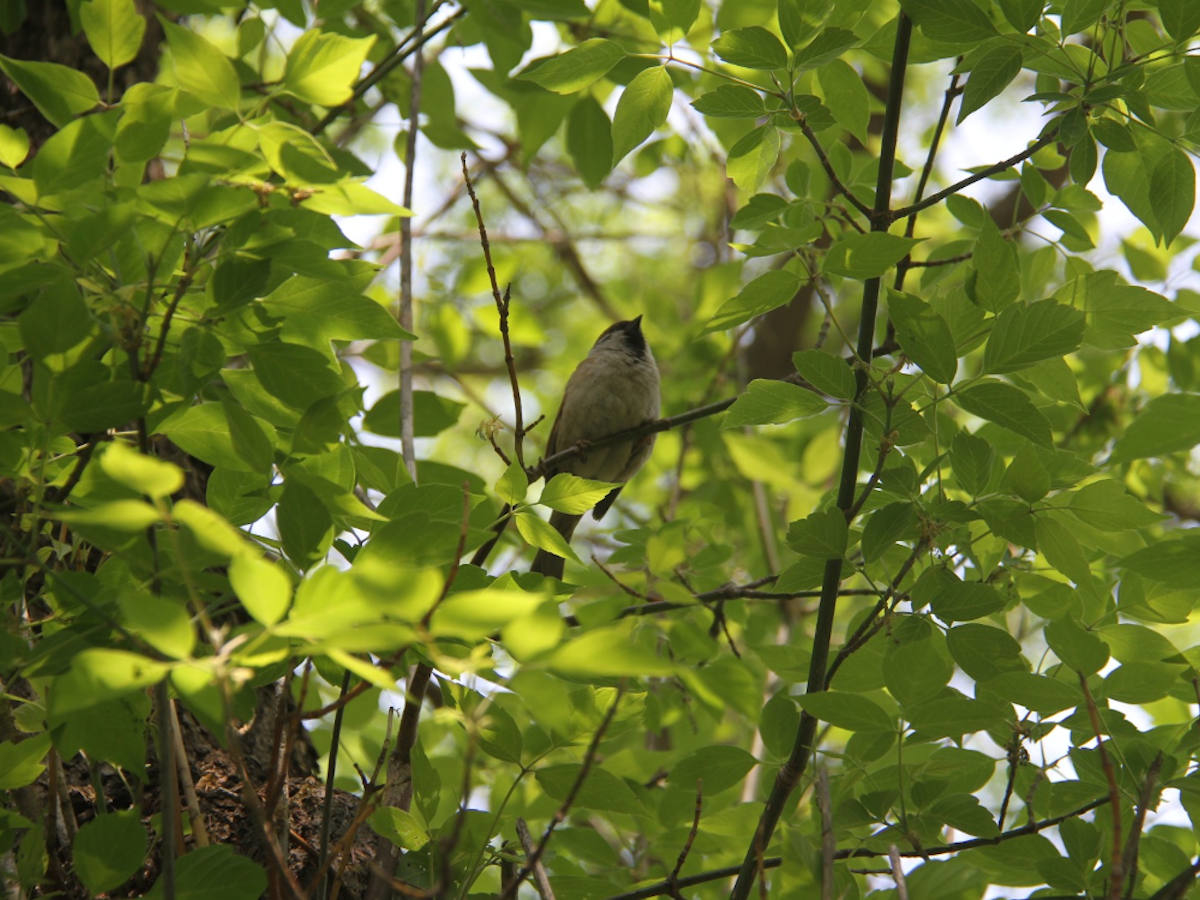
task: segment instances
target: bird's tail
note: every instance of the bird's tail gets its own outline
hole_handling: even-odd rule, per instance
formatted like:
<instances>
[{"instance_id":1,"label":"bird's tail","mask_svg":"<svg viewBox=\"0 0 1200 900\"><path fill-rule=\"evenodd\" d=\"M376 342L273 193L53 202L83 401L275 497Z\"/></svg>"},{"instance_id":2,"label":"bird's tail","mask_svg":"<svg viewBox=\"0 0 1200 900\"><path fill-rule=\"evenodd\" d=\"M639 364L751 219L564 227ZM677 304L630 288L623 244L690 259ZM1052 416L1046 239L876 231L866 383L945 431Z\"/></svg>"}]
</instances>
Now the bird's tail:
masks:
<instances>
[{"instance_id":1,"label":"bird's tail","mask_svg":"<svg viewBox=\"0 0 1200 900\"><path fill-rule=\"evenodd\" d=\"M531 571L556 578L561 579L563 575L564 565L564 558L543 550L539 550L531 567ZM564 513L556 511L550 516L550 523L568 544L576 527L581 519L581 515Z\"/></svg>"}]
</instances>

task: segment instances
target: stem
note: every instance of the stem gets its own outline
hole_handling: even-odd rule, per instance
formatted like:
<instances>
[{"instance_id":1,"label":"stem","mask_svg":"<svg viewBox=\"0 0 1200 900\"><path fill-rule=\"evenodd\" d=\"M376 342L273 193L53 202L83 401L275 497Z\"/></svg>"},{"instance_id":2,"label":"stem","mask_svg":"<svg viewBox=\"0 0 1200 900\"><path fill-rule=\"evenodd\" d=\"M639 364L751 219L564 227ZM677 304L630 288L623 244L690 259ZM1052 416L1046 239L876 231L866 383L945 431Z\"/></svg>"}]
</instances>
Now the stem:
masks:
<instances>
[{"instance_id":1,"label":"stem","mask_svg":"<svg viewBox=\"0 0 1200 900\"><path fill-rule=\"evenodd\" d=\"M405 175L403 205L408 209L412 209L414 179L424 56L420 51L420 40L426 17L426 0L417 0L415 19L417 23L417 40L411 85L408 131L405 156ZM417 482L413 412L413 369L412 341L402 340L400 344L400 423L402 451L406 467L413 482ZM400 288L399 325L411 334L413 330L412 255L412 227L411 216L402 216L400 222Z\"/></svg>"},{"instance_id":2,"label":"stem","mask_svg":"<svg viewBox=\"0 0 1200 900\"><path fill-rule=\"evenodd\" d=\"M790 756L778 773L730 895L731 900L746 900L759 873L760 863L789 798L808 766L818 719L804 712ZM898 18L881 146L878 177L871 220L873 232L885 230L888 219L900 112L912 24L902 12ZM813 643L807 690L814 693L825 690L826 671L843 561L840 556L826 562ZM855 498L864 422L862 398L868 382L866 365L855 367L856 401L849 414L837 507L849 515ZM858 358L870 363L880 289L880 279L874 278L864 283L857 349Z\"/></svg>"}]
</instances>

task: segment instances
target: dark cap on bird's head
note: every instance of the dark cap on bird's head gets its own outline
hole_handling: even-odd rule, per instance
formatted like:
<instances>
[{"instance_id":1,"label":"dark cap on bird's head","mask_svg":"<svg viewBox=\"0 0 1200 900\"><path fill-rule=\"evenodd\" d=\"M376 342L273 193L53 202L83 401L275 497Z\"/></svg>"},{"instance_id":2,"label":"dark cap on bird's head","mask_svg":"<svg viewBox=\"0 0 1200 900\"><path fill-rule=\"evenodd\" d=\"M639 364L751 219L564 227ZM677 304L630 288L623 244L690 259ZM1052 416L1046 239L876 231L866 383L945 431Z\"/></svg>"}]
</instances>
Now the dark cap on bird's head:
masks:
<instances>
[{"instance_id":1,"label":"dark cap on bird's head","mask_svg":"<svg viewBox=\"0 0 1200 900\"><path fill-rule=\"evenodd\" d=\"M636 356L645 356L647 348L645 339L641 329L642 314L630 320L618 322L608 327L599 337L596 342L597 346L614 336L618 335L622 338L623 349Z\"/></svg>"}]
</instances>

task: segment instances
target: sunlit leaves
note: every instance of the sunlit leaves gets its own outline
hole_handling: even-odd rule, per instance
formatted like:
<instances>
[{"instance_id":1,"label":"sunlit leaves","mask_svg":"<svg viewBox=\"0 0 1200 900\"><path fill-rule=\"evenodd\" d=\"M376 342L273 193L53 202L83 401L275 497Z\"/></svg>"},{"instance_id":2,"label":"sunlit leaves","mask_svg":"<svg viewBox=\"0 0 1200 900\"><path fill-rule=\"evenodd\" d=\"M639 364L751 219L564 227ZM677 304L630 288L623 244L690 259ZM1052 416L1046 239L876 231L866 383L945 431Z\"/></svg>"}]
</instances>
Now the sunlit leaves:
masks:
<instances>
[{"instance_id":1,"label":"sunlit leaves","mask_svg":"<svg viewBox=\"0 0 1200 900\"><path fill-rule=\"evenodd\" d=\"M967 44L985 40L998 33L986 14L975 2L961 2L957 0L903 0L901 6L927 36L935 40L961 44Z\"/></svg>"},{"instance_id":2,"label":"sunlit leaves","mask_svg":"<svg viewBox=\"0 0 1200 900\"><path fill-rule=\"evenodd\" d=\"M918 298L894 291L889 293L888 307L897 338L906 355L938 382L949 384L953 380L957 370L957 354L951 333L943 318L927 304Z\"/></svg>"},{"instance_id":3,"label":"sunlit leaves","mask_svg":"<svg viewBox=\"0 0 1200 900\"><path fill-rule=\"evenodd\" d=\"M621 94L612 122L613 160L614 164L622 159L633 149L644 141L654 130L665 122L671 105L673 86L670 76L663 66L655 66L638 73Z\"/></svg>"},{"instance_id":4,"label":"sunlit leaves","mask_svg":"<svg viewBox=\"0 0 1200 900\"><path fill-rule=\"evenodd\" d=\"M920 240L892 235L885 232L872 232L863 234L850 234L838 240L830 247L823 266L827 272L856 279L878 278L910 252Z\"/></svg>"},{"instance_id":5,"label":"sunlit leaves","mask_svg":"<svg viewBox=\"0 0 1200 900\"><path fill-rule=\"evenodd\" d=\"M781 137L777 128L770 124L766 124L751 130L731 147L726 162L726 174L742 191L755 191L763 184L778 159L781 145Z\"/></svg>"},{"instance_id":6,"label":"sunlit leaves","mask_svg":"<svg viewBox=\"0 0 1200 900\"><path fill-rule=\"evenodd\" d=\"M567 148L584 183L593 188L600 185L611 170L613 163L612 124L602 106L591 95L585 95L572 108L568 118L566 136Z\"/></svg>"},{"instance_id":7,"label":"sunlit leaves","mask_svg":"<svg viewBox=\"0 0 1200 900\"><path fill-rule=\"evenodd\" d=\"M136 56L146 28L145 18L137 11L132 0L89 0L79 6L79 16L90 45L98 57L111 69L115 69L132 61Z\"/></svg>"},{"instance_id":8,"label":"sunlit leaves","mask_svg":"<svg viewBox=\"0 0 1200 900\"><path fill-rule=\"evenodd\" d=\"M787 51L777 37L766 29L758 26L751 26L725 32L714 41L712 46L713 50L720 58L729 63L746 68L767 70L783 68L787 62Z\"/></svg>"},{"instance_id":9,"label":"sunlit leaves","mask_svg":"<svg viewBox=\"0 0 1200 900\"><path fill-rule=\"evenodd\" d=\"M825 402L813 392L789 382L757 379L749 384L746 391L738 397L724 419L721 427L732 428L750 425L781 424L822 411L826 408Z\"/></svg>"},{"instance_id":10,"label":"sunlit leaves","mask_svg":"<svg viewBox=\"0 0 1200 900\"><path fill-rule=\"evenodd\" d=\"M1085 325L1084 314L1075 309L1049 300L1027 305L1009 306L996 317L985 351L983 360L984 370L993 373L1012 372L1044 359L1063 356L1077 349L1082 341Z\"/></svg>"},{"instance_id":11,"label":"sunlit leaves","mask_svg":"<svg viewBox=\"0 0 1200 900\"><path fill-rule=\"evenodd\" d=\"M797 698L797 702L807 711L817 718L830 724L850 731L871 732L891 732L894 728L893 717L873 701L864 696L841 691L825 691L806 694Z\"/></svg>"},{"instance_id":12,"label":"sunlit leaves","mask_svg":"<svg viewBox=\"0 0 1200 900\"><path fill-rule=\"evenodd\" d=\"M358 39L312 29L300 37L288 53L282 85L285 90L302 100L324 106L333 106L350 100L353 85L374 41L374 36Z\"/></svg>"},{"instance_id":13,"label":"sunlit leaves","mask_svg":"<svg viewBox=\"0 0 1200 900\"><path fill-rule=\"evenodd\" d=\"M266 625L273 625L284 617L291 595L291 582L285 572L276 564L257 556L242 554L234 559L229 569L230 583L242 604L256 620Z\"/></svg>"},{"instance_id":14,"label":"sunlit leaves","mask_svg":"<svg viewBox=\"0 0 1200 900\"><path fill-rule=\"evenodd\" d=\"M801 281L799 276L787 270L772 270L759 276L744 286L740 292L721 306L704 329L709 332L723 330L733 327L790 301L800 287Z\"/></svg>"},{"instance_id":15,"label":"sunlit leaves","mask_svg":"<svg viewBox=\"0 0 1200 900\"><path fill-rule=\"evenodd\" d=\"M151 497L164 497L182 488L184 478L182 470L174 464L140 454L124 443L115 442L106 449L100 460L101 467L109 477Z\"/></svg>"},{"instance_id":16,"label":"sunlit leaves","mask_svg":"<svg viewBox=\"0 0 1200 900\"><path fill-rule=\"evenodd\" d=\"M142 863L147 849L148 835L134 809L101 815L80 827L73 844L74 861L77 873L92 894L100 894L118 887L135 873Z\"/></svg>"},{"instance_id":17,"label":"sunlit leaves","mask_svg":"<svg viewBox=\"0 0 1200 900\"><path fill-rule=\"evenodd\" d=\"M1021 70L1022 58L1021 51L1011 45L1002 45L991 49L978 59L972 68L961 99L957 122L961 123L965 118L1002 92Z\"/></svg>"},{"instance_id":18,"label":"sunlit leaves","mask_svg":"<svg viewBox=\"0 0 1200 900\"><path fill-rule=\"evenodd\" d=\"M518 77L536 84L555 93L570 94L582 90L604 76L625 56L625 52L617 43L601 38L592 38L556 56L539 61L522 71Z\"/></svg>"},{"instance_id":19,"label":"sunlit leaves","mask_svg":"<svg viewBox=\"0 0 1200 900\"><path fill-rule=\"evenodd\" d=\"M561 512L572 514L580 514L588 511L603 499L616 486L610 483L584 479L566 472L562 472L552 477L542 490L539 502Z\"/></svg>"},{"instance_id":20,"label":"sunlit leaves","mask_svg":"<svg viewBox=\"0 0 1200 900\"><path fill-rule=\"evenodd\" d=\"M171 51L174 73L181 87L203 102L223 109L236 109L240 101L240 83L231 61L211 43L191 29L176 24L160 17Z\"/></svg>"},{"instance_id":21,"label":"sunlit leaves","mask_svg":"<svg viewBox=\"0 0 1200 900\"><path fill-rule=\"evenodd\" d=\"M1050 424L1025 393L1016 388L998 381L983 381L954 394L956 402L965 411L997 424L1044 446L1051 446Z\"/></svg>"},{"instance_id":22,"label":"sunlit leaves","mask_svg":"<svg viewBox=\"0 0 1200 900\"><path fill-rule=\"evenodd\" d=\"M1119 437L1113 451L1113 460L1119 462L1188 450L1200 443L1200 395L1189 393L1167 394L1153 398L1146 407L1129 425Z\"/></svg>"},{"instance_id":23,"label":"sunlit leaves","mask_svg":"<svg viewBox=\"0 0 1200 900\"><path fill-rule=\"evenodd\" d=\"M1192 160L1180 150L1173 147L1168 149L1150 173L1149 190L1149 200L1155 212L1164 242L1169 245L1183 228L1191 216L1195 195L1195 174Z\"/></svg>"},{"instance_id":24,"label":"sunlit leaves","mask_svg":"<svg viewBox=\"0 0 1200 900\"><path fill-rule=\"evenodd\" d=\"M857 35L848 29L833 27L821 31L804 47L796 51L794 65L799 70L810 68L819 68L841 56L845 52L859 43Z\"/></svg>"},{"instance_id":25,"label":"sunlit leaves","mask_svg":"<svg viewBox=\"0 0 1200 900\"><path fill-rule=\"evenodd\" d=\"M81 72L56 63L20 60L0 56L0 68L52 124L61 127L78 115L94 108L99 102L99 95L91 79Z\"/></svg>"},{"instance_id":26,"label":"sunlit leaves","mask_svg":"<svg viewBox=\"0 0 1200 900\"><path fill-rule=\"evenodd\" d=\"M753 118L764 114L765 109L761 95L752 89L738 85L720 85L714 90L702 95L692 102L692 106L704 115L716 118Z\"/></svg>"}]
</instances>

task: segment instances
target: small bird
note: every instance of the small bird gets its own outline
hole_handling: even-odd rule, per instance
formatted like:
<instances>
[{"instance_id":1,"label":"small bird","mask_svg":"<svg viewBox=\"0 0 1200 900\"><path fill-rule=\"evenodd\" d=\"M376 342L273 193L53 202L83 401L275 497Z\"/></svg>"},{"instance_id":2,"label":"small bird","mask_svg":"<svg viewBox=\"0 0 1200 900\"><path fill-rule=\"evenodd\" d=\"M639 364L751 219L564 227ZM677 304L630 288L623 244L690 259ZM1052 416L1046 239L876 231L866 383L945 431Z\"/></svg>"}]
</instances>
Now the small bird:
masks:
<instances>
[{"instance_id":1,"label":"small bird","mask_svg":"<svg viewBox=\"0 0 1200 900\"><path fill-rule=\"evenodd\" d=\"M569 378L546 448L547 457L581 442L593 441L658 418L660 409L660 381L657 365L641 330L641 315L633 319L616 323L605 330ZM651 435L588 449L547 469L547 480L562 471L585 478L622 484L635 474L651 453L655 436ZM561 579L565 560L543 550L538 552L531 570ZM582 515L553 511L550 523L568 543ZM610 508L621 489L619 485L603 498L591 512L598 521Z\"/></svg>"}]
</instances>

